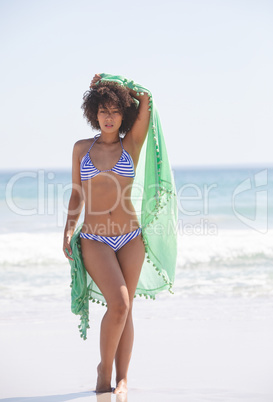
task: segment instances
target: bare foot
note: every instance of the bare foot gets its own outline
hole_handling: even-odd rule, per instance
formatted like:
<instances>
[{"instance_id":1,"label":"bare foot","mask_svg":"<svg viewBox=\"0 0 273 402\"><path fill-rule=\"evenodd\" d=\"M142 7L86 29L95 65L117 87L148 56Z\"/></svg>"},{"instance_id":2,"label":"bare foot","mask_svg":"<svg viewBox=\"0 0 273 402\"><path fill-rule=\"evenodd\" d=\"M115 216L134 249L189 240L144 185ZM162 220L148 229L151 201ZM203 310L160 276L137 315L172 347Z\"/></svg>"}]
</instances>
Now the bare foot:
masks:
<instances>
[{"instance_id":1,"label":"bare foot","mask_svg":"<svg viewBox=\"0 0 273 402\"><path fill-rule=\"evenodd\" d=\"M127 393L128 389L127 388L127 380L125 379L123 379L118 382L116 387L114 391L114 394Z\"/></svg>"},{"instance_id":2,"label":"bare foot","mask_svg":"<svg viewBox=\"0 0 273 402\"><path fill-rule=\"evenodd\" d=\"M103 372L101 366L101 362L97 367L98 376L97 379L96 389L96 393L99 393L112 392L111 383L111 374L110 376L106 376Z\"/></svg>"}]
</instances>

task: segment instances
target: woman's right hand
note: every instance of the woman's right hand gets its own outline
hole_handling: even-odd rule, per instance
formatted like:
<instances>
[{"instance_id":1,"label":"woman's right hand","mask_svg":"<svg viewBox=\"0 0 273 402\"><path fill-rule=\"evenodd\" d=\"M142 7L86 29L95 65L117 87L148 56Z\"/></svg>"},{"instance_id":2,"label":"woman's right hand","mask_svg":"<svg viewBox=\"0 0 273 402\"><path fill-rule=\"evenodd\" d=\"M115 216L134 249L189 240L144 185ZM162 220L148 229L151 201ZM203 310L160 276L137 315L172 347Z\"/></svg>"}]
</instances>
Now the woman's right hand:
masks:
<instances>
[{"instance_id":1,"label":"woman's right hand","mask_svg":"<svg viewBox=\"0 0 273 402\"><path fill-rule=\"evenodd\" d=\"M95 87L97 82L100 81L101 77L99 74L95 74L95 75L92 80L90 85L90 89Z\"/></svg>"},{"instance_id":2,"label":"woman's right hand","mask_svg":"<svg viewBox=\"0 0 273 402\"><path fill-rule=\"evenodd\" d=\"M72 235L66 234L64 235L63 246L63 251L65 255L65 257L73 261L73 258L69 256L73 255L72 254L72 250L70 244ZM68 254L67 252L68 250Z\"/></svg>"}]
</instances>

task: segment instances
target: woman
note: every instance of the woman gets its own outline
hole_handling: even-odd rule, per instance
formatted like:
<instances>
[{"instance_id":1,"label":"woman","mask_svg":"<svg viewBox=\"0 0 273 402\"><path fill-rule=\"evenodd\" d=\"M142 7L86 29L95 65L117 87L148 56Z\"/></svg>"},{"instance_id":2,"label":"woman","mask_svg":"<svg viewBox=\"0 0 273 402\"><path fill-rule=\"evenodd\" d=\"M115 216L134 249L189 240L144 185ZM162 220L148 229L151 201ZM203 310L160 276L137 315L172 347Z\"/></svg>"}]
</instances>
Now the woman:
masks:
<instances>
[{"instance_id":1,"label":"woman","mask_svg":"<svg viewBox=\"0 0 273 402\"><path fill-rule=\"evenodd\" d=\"M135 292L145 254L145 249L140 232L139 225L130 197L130 190L134 177L141 148L146 136L150 117L149 106L149 98L147 93L138 96L135 91L122 88L109 83L96 87L96 83L101 79L97 73L91 83L91 91L85 98L85 102L83 106L85 114L92 125L92 113L89 109L100 99L98 103L97 120L101 133L99 137L79 141L74 145L72 174L73 188L69 205L69 211L78 211L76 216L70 212L68 215L64 238L64 249L66 257L66 247L71 254L70 241L82 208L85 203L85 219L81 234L82 255L86 269L104 295L108 307L101 324L101 335L100 339L101 361L98 367L97 392L111 391L111 385L112 365L115 358L116 370L116 386L115 393L125 392L127 388L127 374L133 343L132 305ZM130 105L128 97L137 99L139 103L137 118L123 140L119 136L121 126L126 117L126 104L129 111L135 104L132 98ZM99 234L103 240L91 239L90 234ZM121 236L119 243L111 241L111 237ZM127 99L125 92L129 92ZM120 193L124 196L119 198Z\"/></svg>"},{"instance_id":2,"label":"woman","mask_svg":"<svg viewBox=\"0 0 273 402\"><path fill-rule=\"evenodd\" d=\"M132 351L134 333L132 317L132 306L146 252L150 263L148 242L142 234L138 218L131 199L131 191L141 151L150 125L151 95L148 91L138 92L136 86L119 76L116 80L109 78L105 80L105 74L100 75L96 74L91 82L90 89L84 96L83 108L85 116L93 128L100 129L100 134L91 139L78 141L74 146L73 155L72 178L73 185L64 237L63 251L73 266L77 247L72 251L71 246L73 242L75 228L82 209L85 203L85 218L79 234L80 242L80 257L89 276L97 287L97 295L100 291L107 304L107 310L101 322L100 344L101 360L97 368L98 374L96 392L111 392L111 383L112 367L115 359L116 373L116 386L114 393L127 392L127 374ZM158 186L148 190L160 195L147 197L149 208L145 207L145 213L157 219L161 199L165 198L168 203L173 187L172 178L165 180L167 188L162 185L160 179ZM157 278L151 287L151 298L157 292L172 286L173 275L153 264L158 272L154 271ZM149 282L145 281L145 285L141 286L137 294L144 294ZM72 293L73 291L73 275L79 275L75 271L72 275ZM144 228L153 223L151 219ZM80 283L85 281L83 273ZM120 133L126 134L121 140ZM149 268L149 278L151 275L151 268ZM177 256L174 251L172 258ZM166 247L170 247L167 241ZM155 134L157 129L153 128ZM82 301L82 297L77 299Z\"/></svg>"}]
</instances>

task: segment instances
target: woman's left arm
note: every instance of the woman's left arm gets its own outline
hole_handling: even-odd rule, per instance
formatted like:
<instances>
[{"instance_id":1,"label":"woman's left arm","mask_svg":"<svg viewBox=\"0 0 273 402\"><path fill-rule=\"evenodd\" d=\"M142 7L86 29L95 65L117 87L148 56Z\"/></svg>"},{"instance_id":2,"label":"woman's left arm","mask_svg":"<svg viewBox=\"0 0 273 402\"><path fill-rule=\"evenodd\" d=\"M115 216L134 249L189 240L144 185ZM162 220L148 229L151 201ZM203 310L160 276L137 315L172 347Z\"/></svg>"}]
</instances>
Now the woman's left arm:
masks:
<instances>
[{"instance_id":1,"label":"woman's left arm","mask_svg":"<svg viewBox=\"0 0 273 402\"><path fill-rule=\"evenodd\" d=\"M150 102L149 95L144 91L143 95L138 95L136 91L128 88L131 96L139 101L138 112L137 118L129 132L132 140L135 145L142 147L146 137L149 125L150 118L150 114L149 107L150 109L149 100Z\"/></svg>"}]
</instances>

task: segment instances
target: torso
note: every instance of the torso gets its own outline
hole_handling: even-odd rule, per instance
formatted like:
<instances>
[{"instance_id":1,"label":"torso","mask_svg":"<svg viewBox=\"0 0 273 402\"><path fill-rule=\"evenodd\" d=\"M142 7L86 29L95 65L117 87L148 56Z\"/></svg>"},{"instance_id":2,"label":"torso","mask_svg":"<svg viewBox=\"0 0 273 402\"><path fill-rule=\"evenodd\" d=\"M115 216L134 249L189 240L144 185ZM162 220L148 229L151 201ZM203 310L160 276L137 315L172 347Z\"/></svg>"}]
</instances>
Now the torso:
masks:
<instances>
[{"instance_id":1,"label":"torso","mask_svg":"<svg viewBox=\"0 0 273 402\"><path fill-rule=\"evenodd\" d=\"M121 142L109 145L108 149L96 143L96 138L84 142L82 149L85 150L80 160L81 164L81 181L85 205L85 217L82 232L96 234L104 236L116 236L130 232L138 228L139 224L131 199L131 190L134 179L133 177L136 167L139 155L133 152L129 153L123 141L123 151ZM92 149L88 152L91 145Z\"/></svg>"}]
</instances>

